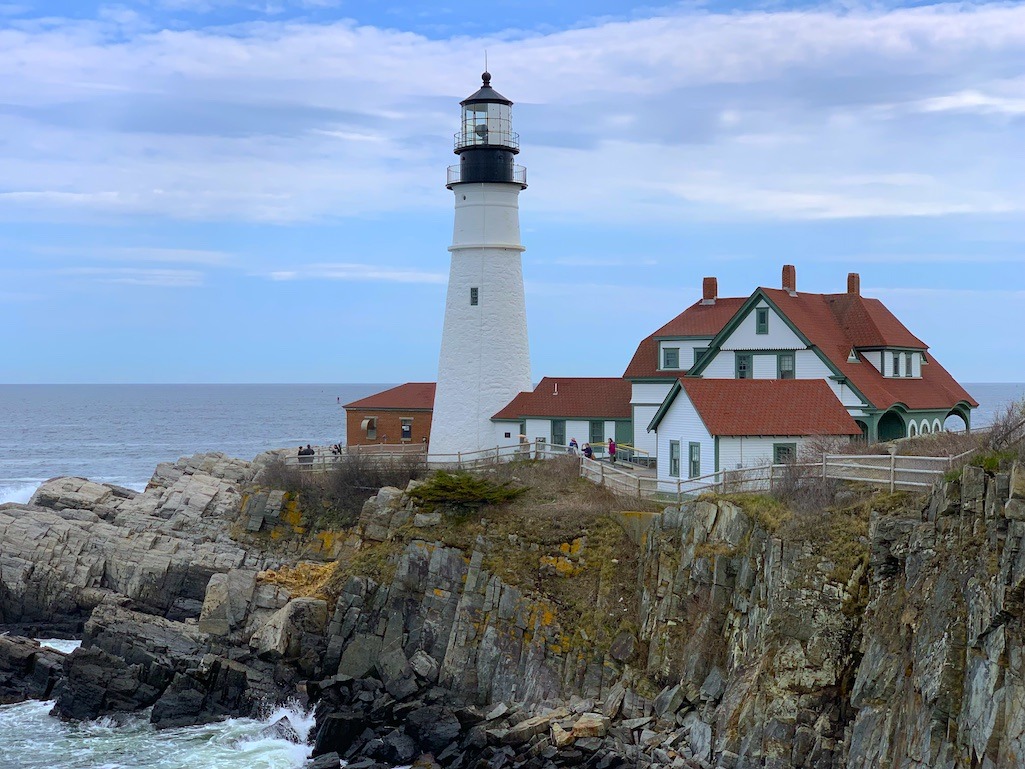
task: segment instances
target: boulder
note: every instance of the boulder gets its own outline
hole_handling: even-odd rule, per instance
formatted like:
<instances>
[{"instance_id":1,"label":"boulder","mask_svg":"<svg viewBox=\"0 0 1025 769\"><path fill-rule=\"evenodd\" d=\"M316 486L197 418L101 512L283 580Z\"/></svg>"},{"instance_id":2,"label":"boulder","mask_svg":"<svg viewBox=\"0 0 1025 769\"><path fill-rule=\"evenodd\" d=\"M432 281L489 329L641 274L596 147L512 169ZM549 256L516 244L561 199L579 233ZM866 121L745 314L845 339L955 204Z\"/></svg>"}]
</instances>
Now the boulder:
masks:
<instances>
[{"instance_id":1,"label":"boulder","mask_svg":"<svg viewBox=\"0 0 1025 769\"><path fill-rule=\"evenodd\" d=\"M43 647L35 640L13 636L0 635L0 705L10 704L29 699L48 699L63 672L65 655L58 651Z\"/></svg>"},{"instance_id":2,"label":"boulder","mask_svg":"<svg viewBox=\"0 0 1025 769\"><path fill-rule=\"evenodd\" d=\"M579 740L580 738L603 737L607 734L610 723L610 719L601 714L595 713L585 713L573 724L572 731L573 736Z\"/></svg>"},{"instance_id":3,"label":"boulder","mask_svg":"<svg viewBox=\"0 0 1025 769\"><path fill-rule=\"evenodd\" d=\"M243 625L256 588L256 570L232 570L227 572L212 575L207 585L199 620L199 630L210 635L225 636Z\"/></svg>"},{"instance_id":4,"label":"boulder","mask_svg":"<svg viewBox=\"0 0 1025 769\"><path fill-rule=\"evenodd\" d=\"M151 680L141 664L130 665L123 660L100 649L80 647L65 658L64 677L55 689L56 700L52 713L62 719L91 720L107 714L119 712L133 712L150 706L155 703L167 681L159 680L170 671L154 671L156 680Z\"/></svg>"},{"instance_id":5,"label":"boulder","mask_svg":"<svg viewBox=\"0 0 1025 769\"><path fill-rule=\"evenodd\" d=\"M431 705L413 711L407 716L405 726L410 735L417 740L423 751L437 754L458 738L461 732L461 725L458 719L452 711L443 705Z\"/></svg>"},{"instance_id":6,"label":"boulder","mask_svg":"<svg viewBox=\"0 0 1025 769\"><path fill-rule=\"evenodd\" d=\"M377 660L376 668L386 689L395 699L400 701L416 693L419 688L414 678L413 671L401 648L396 647L388 651L383 652Z\"/></svg>"},{"instance_id":7,"label":"boulder","mask_svg":"<svg viewBox=\"0 0 1025 769\"><path fill-rule=\"evenodd\" d=\"M345 709L328 714L320 724L315 740L314 755L318 756L325 753L345 754L365 729L366 725L366 720L363 714L351 709Z\"/></svg>"},{"instance_id":8,"label":"boulder","mask_svg":"<svg viewBox=\"0 0 1025 769\"><path fill-rule=\"evenodd\" d=\"M545 733L549 730L549 725L551 722L551 716L543 715L532 717L511 726L503 738L503 743L511 745L519 745L528 742L534 735Z\"/></svg>"},{"instance_id":9,"label":"boulder","mask_svg":"<svg viewBox=\"0 0 1025 769\"><path fill-rule=\"evenodd\" d=\"M272 615L268 621L251 638L250 645L261 658L273 661L283 657L290 658L298 657L302 650L302 641L305 634L322 634L327 626L327 605L324 600L311 598L298 598L292 600Z\"/></svg>"}]
</instances>

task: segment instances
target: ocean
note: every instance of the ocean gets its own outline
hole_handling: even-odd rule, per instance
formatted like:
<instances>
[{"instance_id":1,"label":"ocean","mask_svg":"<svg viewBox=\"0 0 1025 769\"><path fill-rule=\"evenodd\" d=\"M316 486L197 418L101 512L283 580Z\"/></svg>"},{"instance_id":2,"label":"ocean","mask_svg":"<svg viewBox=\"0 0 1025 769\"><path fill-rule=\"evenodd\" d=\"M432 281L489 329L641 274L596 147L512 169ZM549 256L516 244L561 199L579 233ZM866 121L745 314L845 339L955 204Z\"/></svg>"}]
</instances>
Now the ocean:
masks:
<instances>
[{"instance_id":1,"label":"ocean","mask_svg":"<svg viewBox=\"0 0 1025 769\"><path fill-rule=\"evenodd\" d=\"M26 502L42 480L60 476L79 476L142 490L158 464L201 452L218 451L247 460L268 449L345 443L345 417L342 405L390 386L379 384L241 385L0 385L0 501Z\"/></svg>"},{"instance_id":2,"label":"ocean","mask_svg":"<svg viewBox=\"0 0 1025 769\"><path fill-rule=\"evenodd\" d=\"M0 385L0 502L26 502L42 481L66 474L142 490L157 464L201 452L218 451L248 460L269 449L345 442L344 404L385 388L383 384L324 384L320 385ZM234 718L218 724L156 732L142 714L81 724L64 724L48 715L52 703L30 702L0 707L0 769L124 769L298 769L309 755L309 748L265 736L260 732L279 717L286 716L301 734L312 725L311 716L297 709L282 709L261 720ZM987 425L1002 407L1025 396L1025 384L966 384L981 406L974 414L974 426Z\"/></svg>"}]
</instances>

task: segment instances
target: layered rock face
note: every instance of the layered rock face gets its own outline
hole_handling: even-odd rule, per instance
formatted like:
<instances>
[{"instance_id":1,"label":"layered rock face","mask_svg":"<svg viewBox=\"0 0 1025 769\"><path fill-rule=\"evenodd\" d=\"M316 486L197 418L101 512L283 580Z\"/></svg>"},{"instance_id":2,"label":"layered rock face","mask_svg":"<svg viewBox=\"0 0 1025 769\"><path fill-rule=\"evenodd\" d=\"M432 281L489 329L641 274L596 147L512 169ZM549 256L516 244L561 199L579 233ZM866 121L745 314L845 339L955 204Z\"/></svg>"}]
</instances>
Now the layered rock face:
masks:
<instances>
[{"instance_id":1,"label":"layered rock face","mask_svg":"<svg viewBox=\"0 0 1025 769\"><path fill-rule=\"evenodd\" d=\"M950 483L934 495L921 517L874 515L872 522L871 580L873 594L863 621L862 659L850 699L857 713L849 733L847 766L853 769L889 765L897 758L907 767L1008 767L1025 765L1025 467L1020 463L1008 474L986 475L980 467L965 467L960 483Z\"/></svg>"},{"instance_id":2,"label":"layered rock face","mask_svg":"<svg viewBox=\"0 0 1025 769\"><path fill-rule=\"evenodd\" d=\"M0 507L0 609L6 622L50 621L66 613L85 622L83 647L62 660L25 641L0 638L0 692L9 697L56 696L58 713L74 719L150 707L157 725L170 726L255 711L260 702L306 693L320 703L317 752L356 761L406 763L428 750L443 767L519 764L540 769L564 766L862 768L888 766L954 769L1020 766L1025 753L1025 470L991 474L973 466L926 498L897 496L841 500L848 508L787 517L750 499L708 499L629 521L632 538L612 524L602 545L596 519L587 519L584 534L553 549L532 532L501 533L498 526L477 526L470 537L442 514L418 511L400 489L384 489L367 502L357 527L346 534L330 599L290 593L257 571L277 564L257 548L246 549L227 534L275 520L280 495L265 491L242 497L254 467L218 456L202 456L161 467L142 495L73 478L46 483L30 505Z\"/></svg>"},{"instance_id":3,"label":"layered rock face","mask_svg":"<svg viewBox=\"0 0 1025 769\"><path fill-rule=\"evenodd\" d=\"M198 615L210 576L235 568L262 568L263 556L247 552L228 536L228 527L237 515L240 502L239 484L252 478L251 464L212 453L160 465L143 494L78 478L61 478L43 484L27 505L0 505L0 595L5 624L81 625L92 609L110 596L126 596L147 612L178 618Z\"/></svg>"}]
</instances>

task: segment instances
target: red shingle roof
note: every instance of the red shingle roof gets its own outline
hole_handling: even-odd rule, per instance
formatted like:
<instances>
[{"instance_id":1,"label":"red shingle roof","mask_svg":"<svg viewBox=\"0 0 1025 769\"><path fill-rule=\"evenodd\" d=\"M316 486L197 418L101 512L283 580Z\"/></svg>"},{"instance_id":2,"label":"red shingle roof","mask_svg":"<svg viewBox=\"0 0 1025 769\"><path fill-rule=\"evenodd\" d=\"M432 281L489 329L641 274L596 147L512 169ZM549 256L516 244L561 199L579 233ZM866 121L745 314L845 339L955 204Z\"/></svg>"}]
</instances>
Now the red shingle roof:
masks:
<instances>
[{"instance_id":1,"label":"red shingle roof","mask_svg":"<svg viewBox=\"0 0 1025 769\"><path fill-rule=\"evenodd\" d=\"M631 383L621 378L578 378L544 377L533 392L521 392L506 406L491 418L499 420L516 420L528 417L598 419L629 419L633 415L630 404Z\"/></svg>"},{"instance_id":2,"label":"red shingle roof","mask_svg":"<svg viewBox=\"0 0 1025 769\"><path fill-rule=\"evenodd\" d=\"M924 350L927 346L915 337L877 300L846 294L799 294L794 297L782 289L760 289L786 316L876 408L885 409L900 402L912 409L948 409L963 400L973 406L979 405L930 354L928 364L921 368L921 378L885 378L869 361L847 362L852 347L910 347Z\"/></svg>"},{"instance_id":3,"label":"red shingle roof","mask_svg":"<svg viewBox=\"0 0 1025 769\"><path fill-rule=\"evenodd\" d=\"M415 410L433 410L436 383L406 383L353 402L344 405L345 409Z\"/></svg>"},{"instance_id":4,"label":"red shingle roof","mask_svg":"<svg viewBox=\"0 0 1025 769\"><path fill-rule=\"evenodd\" d=\"M658 339L665 337L714 337L726 324L746 301L746 297L717 298L714 304L707 305L697 302L641 342L623 375L626 379L657 377L678 377L681 372L658 370Z\"/></svg>"},{"instance_id":5,"label":"red shingle roof","mask_svg":"<svg viewBox=\"0 0 1025 769\"><path fill-rule=\"evenodd\" d=\"M860 435L862 432L824 380L714 379L683 378L679 380L711 435L723 436L754 436Z\"/></svg>"}]
</instances>

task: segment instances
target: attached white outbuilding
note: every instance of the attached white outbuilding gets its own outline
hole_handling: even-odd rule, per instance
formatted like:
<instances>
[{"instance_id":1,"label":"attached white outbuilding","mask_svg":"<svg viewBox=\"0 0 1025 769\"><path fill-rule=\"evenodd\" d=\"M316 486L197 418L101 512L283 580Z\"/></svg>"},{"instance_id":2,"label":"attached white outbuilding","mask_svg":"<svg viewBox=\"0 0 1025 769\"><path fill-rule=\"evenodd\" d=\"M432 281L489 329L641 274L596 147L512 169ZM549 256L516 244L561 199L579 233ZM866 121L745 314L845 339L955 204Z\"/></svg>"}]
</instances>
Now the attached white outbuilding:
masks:
<instances>
[{"instance_id":1,"label":"attached white outbuilding","mask_svg":"<svg viewBox=\"0 0 1025 769\"><path fill-rule=\"evenodd\" d=\"M673 386L648 428L657 434L659 490L667 492L694 490L711 482L714 473L771 463L780 463L796 457L811 440L846 439L861 435L861 430L824 380L719 379L680 378Z\"/></svg>"}]
</instances>

